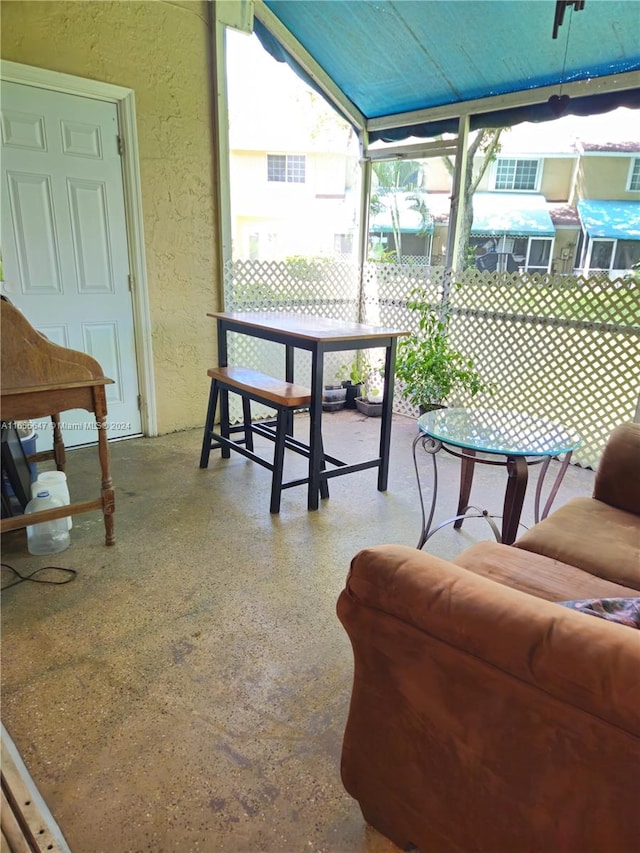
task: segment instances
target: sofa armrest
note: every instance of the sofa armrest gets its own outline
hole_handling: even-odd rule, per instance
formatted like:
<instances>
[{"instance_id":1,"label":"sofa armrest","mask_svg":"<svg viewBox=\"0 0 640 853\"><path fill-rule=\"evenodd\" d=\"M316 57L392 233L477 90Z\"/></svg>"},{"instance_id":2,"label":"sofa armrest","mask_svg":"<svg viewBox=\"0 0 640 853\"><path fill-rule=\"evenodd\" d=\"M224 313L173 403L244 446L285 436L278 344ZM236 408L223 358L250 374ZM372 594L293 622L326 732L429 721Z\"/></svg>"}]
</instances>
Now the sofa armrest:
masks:
<instances>
[{"instance_id":1,"label":"sofa armrest","mask_svg":"<svg viewBox=\"0 0 640 853\"><path fill-rule=\"evenodd\" d=\"M617 508L640 515L640 424L624 423L614 429L606 445L597 470L593 494L594 498Z\"/></svg>"},{"instance_id":2,"label":"sofa armrest","mask_svg":"<svg viewBox=\"0 0 640 853\"><path fill-rule=\"evenodd\" d=\"M640 631L582 614L505 586L414 548L397 545L382 545L359 552L353 559L346 586L338 601L338 615L349 634L349 623L363 607L393 618L398 636L413 628L426 634L425 640L445 644L538 689L640 736ZM387 633L394 630L386 619ZM382 642L383 630L374 642Z\"/></svg>"}]
</instances>

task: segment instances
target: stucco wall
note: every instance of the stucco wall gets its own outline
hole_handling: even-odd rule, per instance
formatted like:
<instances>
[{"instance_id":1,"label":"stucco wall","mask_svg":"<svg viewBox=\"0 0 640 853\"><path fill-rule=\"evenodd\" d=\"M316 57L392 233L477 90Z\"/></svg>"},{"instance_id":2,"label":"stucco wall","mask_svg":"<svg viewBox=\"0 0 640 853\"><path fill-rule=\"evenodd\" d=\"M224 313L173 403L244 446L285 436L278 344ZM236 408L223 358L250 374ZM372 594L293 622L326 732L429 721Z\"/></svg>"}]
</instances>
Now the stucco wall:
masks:
<instances>
[{"instance_id":1,"label":"stucco wall","mask_svg":"<svg viewBox=\"0 0 640 853\"><path fill-rule=\"evenodd\" d=\"M561 158L545 157L542 161L542 166L543 170L540 191L549 202L566 202L570 195L575 158Z\"/></svg>"},{"instance_id":2,"label":"stucco wall","mask_svg":"<svg viewBox=\"0 0 640 853\"><path fill-rule=\"evenodd\" d=\"M592 154L587 154L581 158L580 170L578 180L584 198L599 199L638 200L638 193L627 191L630 172L632 157L628 156L612 156Z\"/></svg>"},{"instance_id":3,"label":"stucco wall","mask_svg":"<svg viewBox=\"0 0 640 853\"><path fill-rule=\"evenodd\" d=\"M200 2L86 2L3 0L0 8L2 28L2 58L8 60L124 86L135 90L157 405L158 429L164 433L204 423L207 391L206 368L211 365L214 353L213 321L205 313L219 307L219 285L217 281L213 159L205 4Z\"/></svg>"}]
</instances>

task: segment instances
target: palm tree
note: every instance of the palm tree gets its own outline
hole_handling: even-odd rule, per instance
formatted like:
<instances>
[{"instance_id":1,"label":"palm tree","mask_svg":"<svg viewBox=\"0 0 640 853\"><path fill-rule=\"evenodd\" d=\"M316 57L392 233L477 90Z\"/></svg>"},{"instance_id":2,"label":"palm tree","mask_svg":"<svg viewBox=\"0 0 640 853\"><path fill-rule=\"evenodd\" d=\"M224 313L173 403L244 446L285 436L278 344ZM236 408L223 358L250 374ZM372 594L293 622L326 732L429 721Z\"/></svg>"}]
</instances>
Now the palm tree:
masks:
<instances>
[{"instance_id":1,"label":"palm tree","mask_svg":"<svg viewBox=\"0 0 640 853\"><path fill-rule=\"evenodd\" d=\"M428 209L419 191L422 185L422 163L412 160L375 161L372 166L376 185L370 200L370 210L372 217L386 209L389 212L397 259L401 260L402 254L401 207L406 200L410 202L411 209L417 210L423 217L425 228L429 221Z\"/></svg>"}]
</instances>

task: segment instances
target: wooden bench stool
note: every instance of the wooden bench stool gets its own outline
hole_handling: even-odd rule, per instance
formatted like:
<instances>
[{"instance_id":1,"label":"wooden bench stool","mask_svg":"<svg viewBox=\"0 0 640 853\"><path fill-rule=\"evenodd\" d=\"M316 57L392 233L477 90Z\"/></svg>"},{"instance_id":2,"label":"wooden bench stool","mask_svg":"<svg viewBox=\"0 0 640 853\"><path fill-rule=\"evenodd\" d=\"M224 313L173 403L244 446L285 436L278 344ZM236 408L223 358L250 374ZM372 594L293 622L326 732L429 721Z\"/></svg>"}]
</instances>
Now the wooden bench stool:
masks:
<instances>
[{"instance_id":1,"label":"wooden bench stool","mask_svg":"<svg viewBox=\"0 0 640 853\"><path fill-rule=\"evenodd\" d=\"M221 448L222 458L229 458L232 449L272 471L270 513L279 513L282 489L308 483L309 477L283 482L284 453L286 448L309 458L311 448L293 437L293 411L309 408L311 401L310 389L272 377L255 370L239 366L210 368L206 373L212 379L199 468L207 468L211 450ZM243 424L229 425L228 392L236 393L242 398L243 414ZM273 461L265 460L254 452L253 434L262 435L275 443ZM277 414L275 420L251 422L251 400L275 409ZM329 497L327 481L322 479L319 490L322 498ZM214 431L214 422L219 398L220 404L219 432ZM236 440L230 435L242 432L242 437Z\"/></svg>"}]
</instances>

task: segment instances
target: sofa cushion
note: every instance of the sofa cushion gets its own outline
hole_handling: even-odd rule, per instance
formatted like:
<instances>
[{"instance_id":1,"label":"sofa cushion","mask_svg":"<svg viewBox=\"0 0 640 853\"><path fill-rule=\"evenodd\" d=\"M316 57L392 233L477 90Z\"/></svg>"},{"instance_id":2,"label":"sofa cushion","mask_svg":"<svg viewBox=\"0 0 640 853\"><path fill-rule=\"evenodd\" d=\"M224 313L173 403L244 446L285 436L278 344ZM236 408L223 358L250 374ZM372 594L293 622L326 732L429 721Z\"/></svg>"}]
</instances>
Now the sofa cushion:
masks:
<instances>
[{"instance_id":1,"label":"sofa cushion","mask_svg":"<svg viewBox=\"0 0 640 853\"><path fill-rule=\"evenodd\" d=\"M591 498L574 498L528 531L515 542L515 547L540 554L580 568L590 573L640 591L640 517Z\"/></svg>"},{"instance_id":2,"label":"sofa cushion","mask_svg":"<svg viewBox=\"0 0 640 853\"><path fill-rule=\"evenodd\" d=\"M640 659L640 643L636 632L615 623L594 619L504 585L419 550L401 545L380 545L360 551L352 561L345 589L340 597L338 613L345 627L347 620L354 631L363 632L369 652L385 649L384 663L376 676L387 692L398 679L407 680L407 697L423 689L418 661L430 655L435 646L446 646L466 672L493 679L484 665L478 674L478 663L483 660L495 674L499 670L551 696L640 736L640 680L637 676ZM450 659L438 676L456 692L461 689L461 670ZM397 669L392 662L396 652L405 657L405 666ZM501 707L505 698L496 694L496 701ZM488 681L482 689L492 692ZM345 620L345 609L352 611ZM467 663L459 661L460 652Z\"/></svg>"},{"instance_id":3,"label":"sofa cushion","mask_svg":"<svg viewBox=\"0 0 640 853\"><path fill-rule=\"evenodd\" d=\"M614 429L607 442L598 466L594 487L593 497L612 506L640 516L640 423L623 423Z\"/></svg>"},{"instance_id":4,"label":"sofa cushion","mask_svg":"<svg viewBox=\"0 0 640 853\"><path fill-rule=\"evenodd\" d=\"M633 628L640 629L640 597L633 598L610 598L577 600L557 602L559 604L582 613L622 624Z\"/></svg>"},{"instance_id":5,"label":"sofa cushion","mask_svg":"<svg viewBox=\"0 0 640 853\"><path fill-rule=\"evenodd\" d=\"M502 584L550 601L585 598L629 597L637 594L635 589L599 577L574 566L565 564L555 559L514 547L488 541L477 543L451 561L461 567Z\"/></svg>"}]
</instances>

